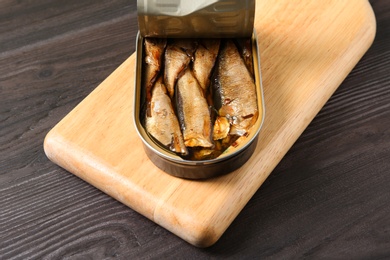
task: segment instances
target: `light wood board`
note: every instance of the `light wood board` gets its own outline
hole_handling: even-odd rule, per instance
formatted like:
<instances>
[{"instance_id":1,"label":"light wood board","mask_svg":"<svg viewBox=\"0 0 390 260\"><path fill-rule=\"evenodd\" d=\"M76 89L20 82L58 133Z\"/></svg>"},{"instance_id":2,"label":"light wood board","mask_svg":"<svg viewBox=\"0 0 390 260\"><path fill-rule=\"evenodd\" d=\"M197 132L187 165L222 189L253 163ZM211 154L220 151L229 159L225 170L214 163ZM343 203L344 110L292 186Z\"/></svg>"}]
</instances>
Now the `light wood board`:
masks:
<instances>
[{"instance_id":1,"label":"light wood board","mask_svg":"<svg viewBox=\"0 0 390 260\"><path fill-rule=\"evenodd\" d=\"M280 0L276 1L257 1L255 26L258 36L266 110L264 123L255 152L249 161L241 168L230 174L216 178L200 181L193 181L176 178L162 172L149 161L143 150L142 143L135 130L132 116L133 110L134 76L135 54L131 56L84 100L49 132L45 139L44 148L47 155L50 160L86 181L194 245L201 247L209 246L216 242L220 237L326 102L371 45L376 31L375 18L368 0L301 1Z\"/></svg>"}]
</instances>

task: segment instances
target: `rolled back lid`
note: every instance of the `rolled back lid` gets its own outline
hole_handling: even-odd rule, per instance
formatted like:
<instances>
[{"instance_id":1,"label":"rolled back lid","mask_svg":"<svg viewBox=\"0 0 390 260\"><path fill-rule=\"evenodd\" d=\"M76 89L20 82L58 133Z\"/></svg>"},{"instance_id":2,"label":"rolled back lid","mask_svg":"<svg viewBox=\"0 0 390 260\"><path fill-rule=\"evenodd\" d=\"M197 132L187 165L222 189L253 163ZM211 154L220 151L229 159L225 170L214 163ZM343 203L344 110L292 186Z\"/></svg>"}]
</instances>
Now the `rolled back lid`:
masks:
<instances>
[{"instance_id":1,"label":"rolled back lid","mask_svg":"<svg viewBox=\"0 0 390 260\"><path fill-rule=\"evenodd\" d=\"M253 32L253 28L255 9L255 0L137 0L138 16L139 29L142 36L147 37L212 38L237 37L249 37Z\"/></svg>"}]
</instances>

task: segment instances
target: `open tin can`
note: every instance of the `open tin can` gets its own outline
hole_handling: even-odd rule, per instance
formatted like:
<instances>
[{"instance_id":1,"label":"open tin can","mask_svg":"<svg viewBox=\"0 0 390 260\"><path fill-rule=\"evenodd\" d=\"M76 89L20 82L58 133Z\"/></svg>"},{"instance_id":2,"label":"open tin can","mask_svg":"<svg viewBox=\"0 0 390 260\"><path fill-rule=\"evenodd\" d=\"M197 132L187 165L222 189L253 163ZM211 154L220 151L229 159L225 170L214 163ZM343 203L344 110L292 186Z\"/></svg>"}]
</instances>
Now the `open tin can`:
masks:
<instances>
[{"instance_id":1,"label":"open tin can","mask_svg":"<svg viewBox=\"0 0 390 260\"><path fill-rule=\"evenodd\" d=\"M134 107L134 120L137 132L142 140L146 154L154 164L165 172L174 176L189 179L205 179L232 172L242 166L251 156L256 148L258 136L264 120L264 101L260 69L260 60L256 33L253 28L254 12L255 1L229 0L195 1L181 0L156 0L152 1L138 0L138 11L140 31L137 37ZM234 140L234 144L230 145L218 156L214 158L197 160L189 159L171 151L154 138L146 129L144 122L146 97L145 90L143 86L143 74L145 70L145 56L144 43L146 37L161 38L192 38L196 39L215 38L238 38L247 37L251 42L251 48L253 60L253 75L256 91L256 97L258 114L257 119L248 131Z\"/></svg>"}]
</instances>

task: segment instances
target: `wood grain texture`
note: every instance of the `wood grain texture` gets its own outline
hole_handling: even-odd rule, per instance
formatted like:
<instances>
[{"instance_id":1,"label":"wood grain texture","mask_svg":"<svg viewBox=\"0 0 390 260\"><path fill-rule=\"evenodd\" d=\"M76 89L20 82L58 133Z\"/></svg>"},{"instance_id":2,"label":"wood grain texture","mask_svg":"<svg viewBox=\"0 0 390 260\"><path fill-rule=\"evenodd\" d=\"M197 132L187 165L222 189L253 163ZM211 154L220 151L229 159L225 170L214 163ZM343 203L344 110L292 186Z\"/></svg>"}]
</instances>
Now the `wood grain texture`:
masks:
<instances>
[{"instance_id":1,"label":"wood grain texture","mask_svg":"<svg viewBox=\"0 0 390 260\"><path fill-rule=\"evenodd\" d=\"M217 243L206 250L197 249L91 186L54 165L45 157L42 147L43 138L49 130L113 71L133 52L136 32L135 1L111 1L103 5L94 1L51 1L39 0L32 2L7 0L0 2L0 239L0 259L112 259L184 258L188 259L245 258L386 258L390 257L389 188L390 153L389 74L390 48L389 44L390 8L388 1L380 0L370 1L377 17L377 33L374 44L308 127Z\"/></svg>"},{"instance_id":2,"label":"wood grain texture","mask_svg":"<svg viewBox=\"0 0 390 260\"><path fill-rule=\"evenodd\" d=\"M255 27L259 38L258 43L262 58L262 72L264 83L264 93L267 110L265 122L259 136L259 141L253 156L242 168L228 175L203 181L195 181L179 179L166 174L153 165L144 152L142 144L130 119L133 112L133 97L135 77L135 54L130 57L95 90L51 130L45 140L45 151L49 159L192 244L201 247L210 246L216 242L296 140L367 50L373 41L376 26L371 7L367 1L361 0L353 3L334 1L319 4L308 1L293 5L288 1L281 1L276 4L269 2L258 2L256 12Z\"/></svg>"}]
</instances>

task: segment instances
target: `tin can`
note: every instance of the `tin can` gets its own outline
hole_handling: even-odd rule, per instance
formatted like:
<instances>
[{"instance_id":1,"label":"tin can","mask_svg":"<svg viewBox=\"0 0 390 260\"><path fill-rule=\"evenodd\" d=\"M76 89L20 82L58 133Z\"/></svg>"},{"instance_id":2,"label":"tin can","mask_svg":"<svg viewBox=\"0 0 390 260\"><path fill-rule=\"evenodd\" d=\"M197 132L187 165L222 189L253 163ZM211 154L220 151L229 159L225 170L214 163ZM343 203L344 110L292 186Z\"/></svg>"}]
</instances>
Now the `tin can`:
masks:
<instances>
[{"instance_id":1,"label":"tin can","mask_svg":"<svg viewBox=\"0 0 390 260\"><path fill-rule=\"evenodd\" d=\"M143 37L169 37L190 38L203 37L207 38L244 37L250 36L253 31L255 4L255 0L148 0L137 0L138 20L140 32Z\"/></svg>"},{"instance_id":2,"label":"tin can","mask_svg":"<svg viewBox=\"0 0 390 260\"><path fill-rule=\"evenodd\" d=\"M189 179L205 179L232 172L242 166L251 156L256 148L258 135L263 123L265 110L260 68L260 60L257 41L257 37L252 25L250 37L252 44L254 78L256 89L256 93L258 112L258 117L256 122L246 134L240 137L220 155L214 159L200 160L192 160L186 159L170 151L154 139L146 130L142 123L143 107L145 100L145 94L142 85L142 77L144 69L144 50L143 46L145 37L153 36L164 37L171 37L175 38L180 36L184 38L188 35L178 30L156 29L150 30L151 27L148 22L143 25L140 24L140 31L137 37L135 84L134 103L134 113L133 115L136 129L143 143L144 149L150 160L159 168L165 172L174 176ZM228 5L234 3L242 7L241 3L245 2L247 4L255 1L209 1L206 7L202 6L207 1L199 1L198 7L202 5L201 11L215 12L220 9L216 8L216 4L223 2ZM163 1L154 0L156 1L138 1L138 5L141 10L140 18L143 22L144 17L145 3L161 4ZM243 31L233 33L232 29L228 34L227 29L223 37L227 37L234 36L234 38L243 36ZM180 1L164 1L164 4L171 3L172 12L180 3ZM197 38L208 38L210 32L202 32L198 30ZM149 15L152 9L147 9ZM161 19L170 19L165 16ZM186 15L191 16L194 12ZM189 21L187 16L184 20ZM184 31L184 27L179 29ZM187 9L193 11L189 7ZM186 2L182 0L181 3Z\"/></svg>"}]
</instances>

